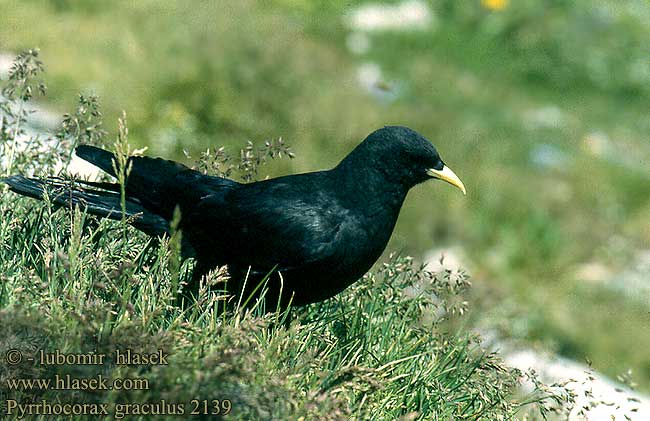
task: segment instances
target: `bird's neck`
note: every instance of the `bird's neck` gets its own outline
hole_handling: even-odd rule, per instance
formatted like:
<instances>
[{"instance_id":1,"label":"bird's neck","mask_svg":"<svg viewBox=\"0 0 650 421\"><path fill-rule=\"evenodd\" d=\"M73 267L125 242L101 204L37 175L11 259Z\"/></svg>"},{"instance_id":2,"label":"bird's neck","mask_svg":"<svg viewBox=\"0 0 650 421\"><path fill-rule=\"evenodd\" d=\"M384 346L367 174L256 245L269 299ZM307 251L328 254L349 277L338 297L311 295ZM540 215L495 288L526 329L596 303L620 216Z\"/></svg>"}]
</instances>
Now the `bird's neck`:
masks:
<instances>
[{"instance_id":1,"label":"bird's neck","mask_svg":"<svg viewBox=\"0 0 650 421\"><path fill-rule=\"evenodd\" d=\"M337 174L334 178L337 184L336 189L340 194L342 200L350 209L358 209L365 213L376 215L383 214L390 219L396 220L400 209L409 190L410 186L406 186L398 180L392 179L385 173L362 165L346 165L345 160L332 171Z\"/></svg>"}]
</instances>

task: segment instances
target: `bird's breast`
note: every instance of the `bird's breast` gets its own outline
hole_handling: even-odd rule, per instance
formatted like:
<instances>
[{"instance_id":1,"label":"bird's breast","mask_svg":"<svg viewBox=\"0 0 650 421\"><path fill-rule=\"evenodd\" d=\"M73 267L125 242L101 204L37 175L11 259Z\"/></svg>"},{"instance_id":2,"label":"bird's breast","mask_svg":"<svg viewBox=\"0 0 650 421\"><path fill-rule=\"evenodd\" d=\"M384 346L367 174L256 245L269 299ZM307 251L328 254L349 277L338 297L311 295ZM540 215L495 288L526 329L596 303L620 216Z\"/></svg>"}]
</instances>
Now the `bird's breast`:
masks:
<instances>
[{"instance_id":1,"label":"bird's breast","mask_svg":"<svg viewBox=\"0 0 650 421\"><path fill-rule=\"evenodd\" d=\"M363 270L364 274L375 262L381 255L385 249L392 234L397 218L396 213L386 212L386 209L375 209L375 212L368 213L358 217L355 223L351 224L349 229L342 234L347 238L342 242L346 245L343 249L345 253L341 257L341 264Z\"/></svg>"}]
</instances>

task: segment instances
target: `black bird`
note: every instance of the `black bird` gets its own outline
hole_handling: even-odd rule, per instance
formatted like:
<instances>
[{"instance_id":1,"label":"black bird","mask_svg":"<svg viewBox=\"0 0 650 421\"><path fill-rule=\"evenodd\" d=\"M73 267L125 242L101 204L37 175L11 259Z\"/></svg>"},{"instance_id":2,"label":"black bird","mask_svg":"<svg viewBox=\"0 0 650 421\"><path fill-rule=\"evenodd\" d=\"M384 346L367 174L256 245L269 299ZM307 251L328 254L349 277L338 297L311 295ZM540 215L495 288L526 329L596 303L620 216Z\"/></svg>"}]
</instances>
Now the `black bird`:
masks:
<instances>
[{"instance_id":1,"label":"black bird","mask_svg":"<svg viewBox=\"0 0 650 421\"><path fill-rule=\"evenodd\" d=\"M420 134L408 128L392 126L374 131L333 169L286 176L244 184L220 177L208 176L173 161L137 156L128 159L132 167L126 183L126 215L133 218L132 225L151 236L168 234L175 207L180 208L184 257L194 257L196 261L192 283L196 287L201 276L217 266L227 265L231 278L227 289L234 294L252 295L261 280L268 274L266 302L272 309L277 303L300 305L321 301L337 294L361 277L381 255L389 240L404 200L410 188L429 179L441 179L465 191L463 183L444 163L433 145ZM51 201L59 205L79 205L91 214L114 219L122 219L119 184L83 182L84 187L74 187L54 180L12 176L2 179L14 192L40 199L47 189ZM115 177L113 153L92 146L82 145L76 148L77 155Z\"/></svg>"}]
</instances>

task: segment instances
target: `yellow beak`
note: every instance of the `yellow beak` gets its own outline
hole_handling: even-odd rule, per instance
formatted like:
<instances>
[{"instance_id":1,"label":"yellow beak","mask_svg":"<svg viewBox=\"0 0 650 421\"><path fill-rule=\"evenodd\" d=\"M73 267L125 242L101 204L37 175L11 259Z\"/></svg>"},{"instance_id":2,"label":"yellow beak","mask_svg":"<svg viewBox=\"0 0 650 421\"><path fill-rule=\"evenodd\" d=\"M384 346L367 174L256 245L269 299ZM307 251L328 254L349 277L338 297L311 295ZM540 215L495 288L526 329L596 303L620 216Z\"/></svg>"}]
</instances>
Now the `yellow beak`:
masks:
<instances>
[{"instance_id":1,"label":"yellow beak","mask_svg":"<svg viewBox=\"0 0 650 421\"><path fill-rule=\"evenodd\" d=\"M466 195L466 189L463 183L459 178L449 167L443 166L442 170L430 169L427 170L427 174L432 177L440 179L449 183L457 187Z\"/></svg>"}]
</instances>

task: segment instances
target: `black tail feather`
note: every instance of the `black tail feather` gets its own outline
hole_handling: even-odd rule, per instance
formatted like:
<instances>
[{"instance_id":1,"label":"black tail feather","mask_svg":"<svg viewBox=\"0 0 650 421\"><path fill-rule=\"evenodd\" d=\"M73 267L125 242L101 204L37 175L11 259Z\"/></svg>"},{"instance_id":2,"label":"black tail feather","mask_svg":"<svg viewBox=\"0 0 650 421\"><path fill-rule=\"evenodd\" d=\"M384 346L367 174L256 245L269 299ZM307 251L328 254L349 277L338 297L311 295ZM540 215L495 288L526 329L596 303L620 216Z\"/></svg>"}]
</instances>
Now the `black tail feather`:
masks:
<instances>
[{"instance_id":1,"label":"black tail feather","mask_svg":"<svg viewBox=\"0 0 650 421\"><path fill-rule=\"evenodd\" d=\"M32 178L17 175L0 179L3 182L9 185L11 190L19 194L41 200L47 196L52 203L61 206L78 206L90 214L116 220L120 220L124 217L130 218L133 226L149 235L158 236L169 232L169 223L161 217L148 211L136 200L130 199L126 200L125 212L123 213L119 192L81 187L77 183L57 178L42 179ZM96 183L96 187L100 187L100 184L112 185L108 183ZM92 185L95 183L84 182L83 184Z\"/></svg>"},{"instance_id":2,"label":"black tail feather","mask_svg":"<svg viewBox=\"0 0 650 421\"><path fill-rule=\"evenodd\" d=\"M80 145L75 148L75 153L84 160L98 167L107 173L116 178L116 173L114 169L114 154L110 152L100 148L89 145Z\"/></svg>"},{"instance_id":3,"label":"black tail feather","mask_svg":"<svg viewBox=\"0 0 650 421\"><path fill-rule=\"evenodd\" d=\"M153 158L141 156L130 156L127 165L130 169L126 182L126 191L129 198L137 200L140 204L167 219L171 219L177 201L169 199L181 193L185 194L186 190L179 192L174 190L178 184L178 176L188 179L203 177L202 174L176 162L159 158ZM75 150L78 156L96 166L112 176L116 176L114 165L114 153L89 145L80 145ZM85 184L92 186L119 192L119 186L115 184L86 182ZM114 186L118 186L117 191Z\"/></svg>"}]
</instances>

